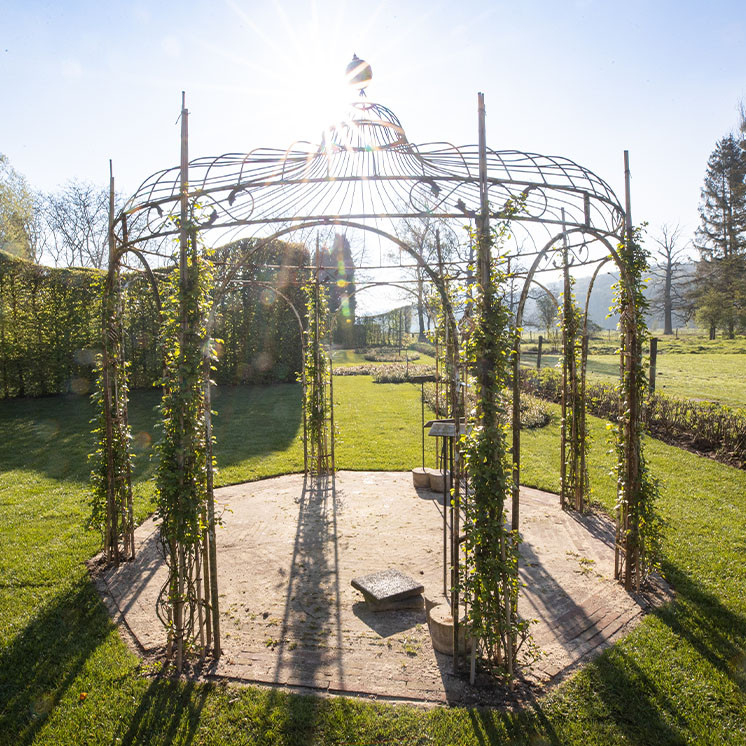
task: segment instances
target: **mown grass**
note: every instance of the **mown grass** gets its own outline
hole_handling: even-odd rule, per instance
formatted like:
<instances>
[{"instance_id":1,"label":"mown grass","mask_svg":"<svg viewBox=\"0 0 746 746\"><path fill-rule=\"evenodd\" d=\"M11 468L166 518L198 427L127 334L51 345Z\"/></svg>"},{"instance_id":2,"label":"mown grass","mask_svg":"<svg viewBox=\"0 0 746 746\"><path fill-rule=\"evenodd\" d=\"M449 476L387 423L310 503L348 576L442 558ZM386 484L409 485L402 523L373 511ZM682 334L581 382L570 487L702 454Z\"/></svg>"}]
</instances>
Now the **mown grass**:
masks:
<instances>
[{"instance_id":1,"label":"mown grass","mask_svg":"<svg viewBox=\"0 0 746 746\"><path fill-rule=\"evenodd\" d=\"M673 396L717 402L733 407L746 408L746 353L707 353L691 354L677 353L663 354L659 352L657 363L656 390ZM589 354L587 367L589 379L610 383L619 381L619 357L613 354ZM542 354L542 367L551 367L556 365L561 358L556 354ZM523 366L535 367L536 361L535 353L528 352L522 355Z\"/></svg>"},{"instance_id":2,"label":"mown grass","mask_svg":"<svg viewBox=\"0 0 746 746\"><path fill-rule=\"evenodd\" d=\"M326 699L247 687L191 683L153 676L124 645L87 578L83 562L96 551L99 539L85 528L89 404L84 399L0 402L0 721L0 744L422 744L619 744L746 743L746 473L651 440L645 441L652 469L663 481L660 510L665 520L663 571L677 592L676 601L648 616L634 632L557 689L518 713L462 708L425 710L342 698ZM298 386L224 389L216 400L221 483L297 469L302 462ZM341 468L408 468L420 462L419 387L374 385L365 377L335 379L336 416L340 431L338 462ZM556 407L550 427L523 434L524 482L544 489L557 490L558 417ZM138 517L151 510L151 453L157 397L151 392L134 395L131 416L140 450L136 471ZM608 510L614 505L614 484L604 422L591 420L593 440L589 461L596 499Z\"/></svg>"}]
</instances>

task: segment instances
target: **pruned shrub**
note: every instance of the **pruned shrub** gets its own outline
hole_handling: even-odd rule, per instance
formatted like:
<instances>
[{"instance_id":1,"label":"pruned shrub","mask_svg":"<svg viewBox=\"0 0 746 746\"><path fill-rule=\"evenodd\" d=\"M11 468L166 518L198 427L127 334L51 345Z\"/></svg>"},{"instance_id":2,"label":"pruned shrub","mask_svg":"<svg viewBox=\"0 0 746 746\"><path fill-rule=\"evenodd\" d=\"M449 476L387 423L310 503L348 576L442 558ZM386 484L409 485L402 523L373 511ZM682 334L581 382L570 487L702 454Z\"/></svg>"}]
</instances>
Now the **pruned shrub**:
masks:
<instances>
[{"instance_id":1,"label":"pruned shrub","mask_svg":"<svg viewBox=\"0 0 746 746\"><path fill-rule=\"evenodd\" d=\"M412 361L419 359L419 354L415 352L402 354L395 350L375 350L364 353L364 359L373 362L400 363L405 363L407 360Z\"/></svg>"},{"instance_id":2,"label":"pruned shrub","mask_svg":"<svg viewBox=\"0 0 746 746\"><path fill-rule=\"evenodd\" d=\"M649 433L661 439L691 448L698 451L712 453L720 460L742 468L746 467L746 413L721 404L697 401L656 393L647 399L643 412L644 425ZM529 369L521 369L521 389L548 401L559 402L561 395L561 374L556 369L549 368L538 371ZM617 418L619 402L617 388L614 384L588 383L586 389L588 413L614 422Z\"/></svg>"}]
</instances>

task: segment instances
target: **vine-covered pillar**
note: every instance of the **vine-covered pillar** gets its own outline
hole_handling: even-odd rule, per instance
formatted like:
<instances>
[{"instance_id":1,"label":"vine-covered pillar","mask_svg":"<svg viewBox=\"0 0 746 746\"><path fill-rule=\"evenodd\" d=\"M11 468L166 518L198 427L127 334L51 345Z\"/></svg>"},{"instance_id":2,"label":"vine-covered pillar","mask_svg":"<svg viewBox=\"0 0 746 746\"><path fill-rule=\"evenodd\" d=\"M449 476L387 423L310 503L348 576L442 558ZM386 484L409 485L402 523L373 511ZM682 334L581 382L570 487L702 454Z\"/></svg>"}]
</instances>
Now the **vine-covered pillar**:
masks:
<instances>
[{"instance_id":1,"label":"vine-covered pillar","mask_svg":"<svg viewBox=\"0 0 746 746\"><path fill-rule=\"evenodd\" d=\"M308 444L304 446L307 473L318 476L330 474L334 472L333 453L333 424L331 388L331 361L324 348L324 342L329 332L328 298L324 288L320 282L320 253L317 239L316 257L316 270L304 287L306 299L307 327L305 348L304 431Z\"/></svg>"},{"instance_id":2,"label":"vine-covered pillar","mask_svg":"<svg viewBox=\"0 0 746 746\"><path fill-rule=\"evenodd\" d=\"M562 367L561 426L561 474L560 495L562 508L571 507L579 511L584 510L589 488L586 461L587 440L586 433L584 390L585 353L587 340L582 331L580 312L576 305L573 290L573 281L570 275L569 252L567 234L564 228L564 212L563 208L563 241L562 254L563 276L563 300L561 312L563 361Z\"/></svg>"},{"instance_id":3,"label":"vine-covered pillar","mask_svg":"<svg viewBox=\"0 0 746 746\"><path fill-rule=\"evenodd\" d=\"M198 650L204 658L211 646L215 658L221 654L215 537L216 518L212 493L212 436L209 385L211 347L208 318L213 280L211 253L200 242L194 214L200 206L190 203L188 189L188 112L182 104L182 141L180 213L174 220L179 230L179 265L169 276L161 330L165 357L161 408L163 435L158 447L159 460L156 478L158 516L162 519L160 533L169 574L158 598L158 616L168 629L167 656L174 657L177 670L181 671L187 654Z\"/></svg>"},{"instance_id":4,"label":"vine-covered pillar","mask_svg":"<svg viewBox=\"0 0 746 746\"><path fill-rule=\"evenodd\" d=\"M508 529L505 513L505 502L512 493L511 464L508 456L506 427L500 421L505 412L504 391L509 379L509 363L514 342L511 312L501 294L501 286L507 277L492 256L493 240L489 225L484 128L484 99L479 94L481 215L478 226L478 251L476 295L474 303L474 324L465 355L475 382L476 416L462 442L471 489L469 500L465 502L465 547L467 562L461 583L469 603L468 616L473 643L480 641L490 663L500 666L510 679L514 676L519 635L523 628L517 616L518 576L518 531ZM497 240L500 245L508 236L509 224L504 220L498 228ZM506 204L506 213L510 214L512 207Z\"/></svg>"},{"instance_id":5,"label":"vine-covered pillar","mask_svg":"<svg viewBox=\"0 0 746 746\"><path fill-rule=\"evenodd\" d=\"M102 530L104 555L107 562L117 564L122 560L133 559L135 555L133 502L131 480L130 431L128 421L128 396L127 365L124 359L122 319L123 313L119 274L119 260L116 250L114 231L114 180L110 163L109 233L109 269L104 281L102 304L102 352L98 367L97 387L93 397L98 411L97 418L95 451L93 455L91 515L90 524Z\"/></svg>"},{"instance_id":6,"label":"vine-covered pillar","mask_svg":"<svg viewBox=\"0 0 746 746\"><path fill-rule=\"evenodd\" d=\"M644 280L643 276L647 268L647 255L640 243L639 231L633 228L631 218L628 151L624 151L625 173L626 209L624 241L619 245L620 279L617 295L617 307L620 317L620 361L621 377L617 431L618 480L616 549L615 554L615 577L621 580L627 590L639 589L643 578L656 563L660 539L660 522L655 512L658 489L657 481L649 474L643 451L642 438L643 414L642 409L646 382L642 362L643 344L648 335L644 314L647 304L643 291Z\"/></svg>"}]
</instances>

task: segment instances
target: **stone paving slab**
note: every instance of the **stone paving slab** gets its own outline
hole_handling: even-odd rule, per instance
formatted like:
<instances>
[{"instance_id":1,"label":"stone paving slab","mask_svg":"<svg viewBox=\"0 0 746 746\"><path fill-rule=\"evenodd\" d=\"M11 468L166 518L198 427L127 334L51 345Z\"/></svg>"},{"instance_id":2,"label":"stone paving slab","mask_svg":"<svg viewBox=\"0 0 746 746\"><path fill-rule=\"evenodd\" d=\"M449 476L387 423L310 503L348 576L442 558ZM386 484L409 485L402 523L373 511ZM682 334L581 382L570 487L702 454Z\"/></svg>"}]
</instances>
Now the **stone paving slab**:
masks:
<instances>
[{"instance_id":1,"label":"stone paving slab","mask_svg":"<svg viewBox=\"0 0 746 746\"><path fill-rule=\"evenodd\" d=\"M362 592L367 599L368 595L374 602L397 601L421 594L424 590L424 586L415 582L412 578L398 570L392 568L351 579L352 587Z\"/></svg>"},{"instance_id":2,"label":"stone paving slab","mask_svg":"<svg viewBox=\"0 0 746 746\"><path fill-rule=\"evenodd\" d=\"M495 685L471 687L460 677L452 675L452 659L432 650L424 609L379 612L370 610L350 581L383 566L398 570L423 587L427 598L443 598L442 563L442 495L413 487L411 473L339 472L334 481L317 487L305 482L302 475L290 475L216 490L220 509L226 508L217 540L223 657L209 669L208 675L244 681L435 703L494 703L501 697ZM520 616L536 620L530 629L543 654L526 676L536 687L553 682L614 642L642 618L646 600L629 594L613 579L613 526L603 515L576 516L560 509L558 496L528 488L521 488L521 579L525 586L519 602ZM94 579L113 617L130 631L145 654L159 654L166 636L155 614L155 602L166 577L156 523L151 518L136 530L137 560L96 574Z\"/></svg>"}]
</instances>

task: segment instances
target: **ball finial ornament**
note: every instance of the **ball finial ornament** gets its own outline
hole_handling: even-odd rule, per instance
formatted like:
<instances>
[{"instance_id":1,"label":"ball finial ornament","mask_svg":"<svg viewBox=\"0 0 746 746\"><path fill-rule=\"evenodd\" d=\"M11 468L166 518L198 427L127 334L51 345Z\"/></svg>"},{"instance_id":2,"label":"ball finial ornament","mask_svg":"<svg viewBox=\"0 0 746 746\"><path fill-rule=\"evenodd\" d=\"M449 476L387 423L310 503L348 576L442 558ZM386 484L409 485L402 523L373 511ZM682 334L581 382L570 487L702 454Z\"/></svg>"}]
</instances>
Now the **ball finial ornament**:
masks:
<instances>
[{"instance_id":1,"label":"ball finial ornament","mask_svg":"<svg viewBox=\"0 0 746 746\"><path fill-rule=\"evenodd\" d=\"M352 59L346 69L346 78L348 83L352 86L360 90L361 95L372 79L372 69L369 63L359 58L354 54Z\"/></svg>"}]
</instances>

